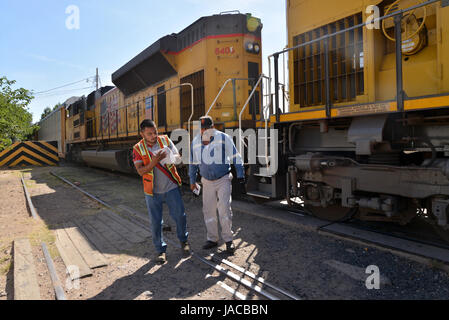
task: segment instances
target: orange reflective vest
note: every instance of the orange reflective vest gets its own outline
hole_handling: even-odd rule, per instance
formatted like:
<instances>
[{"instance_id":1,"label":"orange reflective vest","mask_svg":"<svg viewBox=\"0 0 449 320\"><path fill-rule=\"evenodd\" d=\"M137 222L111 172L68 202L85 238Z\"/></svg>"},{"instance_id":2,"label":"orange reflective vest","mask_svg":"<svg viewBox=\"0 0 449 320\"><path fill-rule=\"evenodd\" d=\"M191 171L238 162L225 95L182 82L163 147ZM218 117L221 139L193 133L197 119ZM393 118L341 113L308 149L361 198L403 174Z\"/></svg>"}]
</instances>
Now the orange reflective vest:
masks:
<instances>
[{"instance_id":1,"label":"orange reflective vest","mask_svg":"<svg viewBox=\"0 0 449 320\"><path fill-rule=\"evenodd\" d=\"M144 139L143 139L134 146L134 150L142 157L144 166L148 165L152 160L151 154L148 150L146 145ZM146 174L142 177L144 189L144 192L146 195L153 196L154 169L152 171ZM167 165L163 165L167 170L173 179L179 186L183 185L181 179L176 169L175 165ZM170 143L168 136L164 135L165 136L158 136L157 140L160 148L169 147Z\"/></svg>"}]
</instances>

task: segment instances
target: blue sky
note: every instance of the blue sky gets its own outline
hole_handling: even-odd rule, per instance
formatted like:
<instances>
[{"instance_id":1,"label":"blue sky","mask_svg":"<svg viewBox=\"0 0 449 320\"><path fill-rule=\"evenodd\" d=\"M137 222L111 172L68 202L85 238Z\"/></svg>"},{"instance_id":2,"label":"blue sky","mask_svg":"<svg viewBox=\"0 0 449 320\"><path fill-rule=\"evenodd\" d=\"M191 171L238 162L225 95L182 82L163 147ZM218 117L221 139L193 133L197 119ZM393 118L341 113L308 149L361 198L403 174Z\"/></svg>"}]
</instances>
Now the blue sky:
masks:
<instances>
[{"instance_id":1,"label":"blue sky","mask_svg":"<svg viewBox=\"0 0 449 320\"><path fill-rule=\"evenodd\" d=\"M135 0L130 1L120 0L74 0L70 1L60 0L0 0L0 75L17 81L17 85L36 92L40 92L94 76L96 67L100 69L101 85L111 84L111 74L144 49L163 36L180 31L202 16L215 14L229 10L238 10L242 13L250 13L262 19L264 64L268 55L283 48L286 42L285 7L285 0L175 0L169 1ZM34 121L38 121L44 108L65 100L74 95L79 96L89 94L95 83L85 81L46 94L42 94L35 98L30 106ZM66 21L69 16L66 12L66 8L71 5L77 5L80 11L80 30L70 30L66 28Z\"/></svg>"}]
</instances>

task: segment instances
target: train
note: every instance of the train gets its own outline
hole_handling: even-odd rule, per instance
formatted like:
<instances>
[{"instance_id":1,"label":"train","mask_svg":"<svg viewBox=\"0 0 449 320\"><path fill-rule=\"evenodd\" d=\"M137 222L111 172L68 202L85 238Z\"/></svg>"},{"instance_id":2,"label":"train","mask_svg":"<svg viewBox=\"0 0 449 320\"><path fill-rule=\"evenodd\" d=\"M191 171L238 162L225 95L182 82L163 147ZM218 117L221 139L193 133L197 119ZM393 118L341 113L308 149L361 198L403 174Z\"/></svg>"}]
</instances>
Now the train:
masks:
<instances>
[{"instance_id":1,"label":"train","mask_svg":"<svg viewBox=\"0 0 449 320\"><path fill-rule=\"evenodd\" d=\"M123 172L136 172L132 160L132 146L141 139L139 129L140 122L145 119L155 120L160 134L167 134L176 129L188 127L189 120L198 120L213 103L214 107L209 114L215 121L217 127L223 130L237 127L240 113L249 93L254 87L262 68L262 56L261 33L263 26L260 19L249 14L225 13L202 17L178 33L174 33L160 38L112 74L112 83L116 86L108 86L97 89L88 95L66 101L61 108L40 122L39 139L59 141L59 157L65 160ZM254 127L260 110L261 99L260 88L255 88L256 93L242 118L245 127ZM229 83L220 97L216 99L216 94L223 82ZM186 167L180 169L186 177Z\"/></svg>"},{"instance_id":2,"label":"train","mask_svg":"<svg viewBox=\"0 0 449 320\"><path fill-rule=\"evenodd\" d=\"M61 113L61 121L66 121L62 155L100 166L105 163L132 171L129 148L136 140L139 120L146 118L155 119L162 132L169 132L175 128L185 128L188 121L205 114L212 115L219 129L254 129L257 135L257 163L247 163L247 194L260 201L286 200L290 206L301 208L313 216L331 221L344 221L355 217L360 220L392 222L407 226L415 217L423 217L442 230L449 230L449 3L444 0L341 0L286 0L287 46L268 56L268 68L262 72L261 20L249 14L224 14L202 18L181 32L159 40L112 75L112 80L116 87L106 92L96 90L94 98L86 98L83 107L68 106L68 118ZM165 92L183 83L192 83L195 88L195 114L189 118L188 88ZM239 143L248 146L252 141L239 135Z\"/></svg>"},{"instance_id":3,"label":"train","mask_svg":"<svg viewBox=\"0 0 449 320\"><path fill-rule=\"evenodd\" d=\"M286 198L291 206L300 206L314 216L331 221L344 221L353 217L367 221L386 221L406 225L419 215L435 224L441 230L448 230L449 213L449 122L449 5L447 1L419 1L409 0L361 1L350 0L336 1L288 0L287 5L288 47L269 56L270 66L269 74L273 75L274 96L269 109L269 126L279 131L278 152L271 155L272 147L264 153L277 158L279 170L274 174L260 173L262 165L254 165L250 181L252 193L266 199ZM287 56L288 68L289 110L283 110L280 88L281 61L283 56Z\"/></svg>"}]
</instances>

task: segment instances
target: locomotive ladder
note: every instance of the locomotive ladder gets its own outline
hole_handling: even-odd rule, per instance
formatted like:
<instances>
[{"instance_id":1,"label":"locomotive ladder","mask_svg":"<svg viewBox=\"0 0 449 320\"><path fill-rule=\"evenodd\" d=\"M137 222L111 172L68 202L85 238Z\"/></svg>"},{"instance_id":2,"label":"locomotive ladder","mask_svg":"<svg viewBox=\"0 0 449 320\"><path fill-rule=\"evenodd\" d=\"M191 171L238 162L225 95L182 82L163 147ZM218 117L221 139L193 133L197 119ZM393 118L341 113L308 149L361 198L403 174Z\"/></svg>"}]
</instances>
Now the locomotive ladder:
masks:
<instances>
[{"instance_id":1,"label":"locomotive ladder","mask_svg":"<svg viewBox=\"0 0 449 320\"><path fill-rule=\"evenodd\" d=\"M237 148L243 159L245 159L244 149L246 148L252 152L248 152L248 163L244 163L250 166L253 173L249 175L263 180L272 181L277 171L277 163L278 135L276 130L268 128L271 114L274 114L272 110L273 102L273 94L270 88L272 84L271 78L261 73L258 79L238 78L231 78L225 81L209 108L206 115L208 115L216 103L228 84L232 81L235 91L235 82L242 80L246 81L251 80L257 80L257 81L242 108L238 116L239 128L238 126ZM260 117L260 121L264 124L264 128L257 129L256 137L257 141L253 144L249 142L249 146L245 143L242 125L242 117L257 91L260 86L262 93L262 111ZM264 192L257 187L253 182L248 182L249 189L248 194L254 196L268 199L272 197L272 192ZM282 94L284 101L289 101L288 97L285 93L285 89L286 85L279 82L277 91L281 88ZM236 103L234 103L234 120L237 120L237 116ZM270 184L265 182L264 184L267 188ZM254 156L253 151L257 151ZM252 148L255 145L257 149Z\"/></svg>"}]
</instances>

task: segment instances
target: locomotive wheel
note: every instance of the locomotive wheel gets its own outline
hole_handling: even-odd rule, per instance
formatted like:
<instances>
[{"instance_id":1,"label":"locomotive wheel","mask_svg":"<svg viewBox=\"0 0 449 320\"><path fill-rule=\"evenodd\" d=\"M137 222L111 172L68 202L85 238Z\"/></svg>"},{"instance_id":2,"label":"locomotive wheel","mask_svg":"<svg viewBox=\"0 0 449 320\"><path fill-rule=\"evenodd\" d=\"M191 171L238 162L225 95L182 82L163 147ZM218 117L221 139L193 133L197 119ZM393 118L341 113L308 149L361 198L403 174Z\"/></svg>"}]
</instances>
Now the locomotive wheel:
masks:
<instances>
[{"instance_id":1,"label":"locomotive wheel","mask_svg":"<svg viewBox=\"0 0 449 320\"><path fill-rule=\"evenodd\" d=\"M348 220L352 218L356 213L358 208L349 208L343 207L339 204L335 204L327 207L326 208L322 207L314 207L316 206L304 205L307 212L320 219L325 220L332 222L343 222Z\"/></svg>"}]
</instances>

